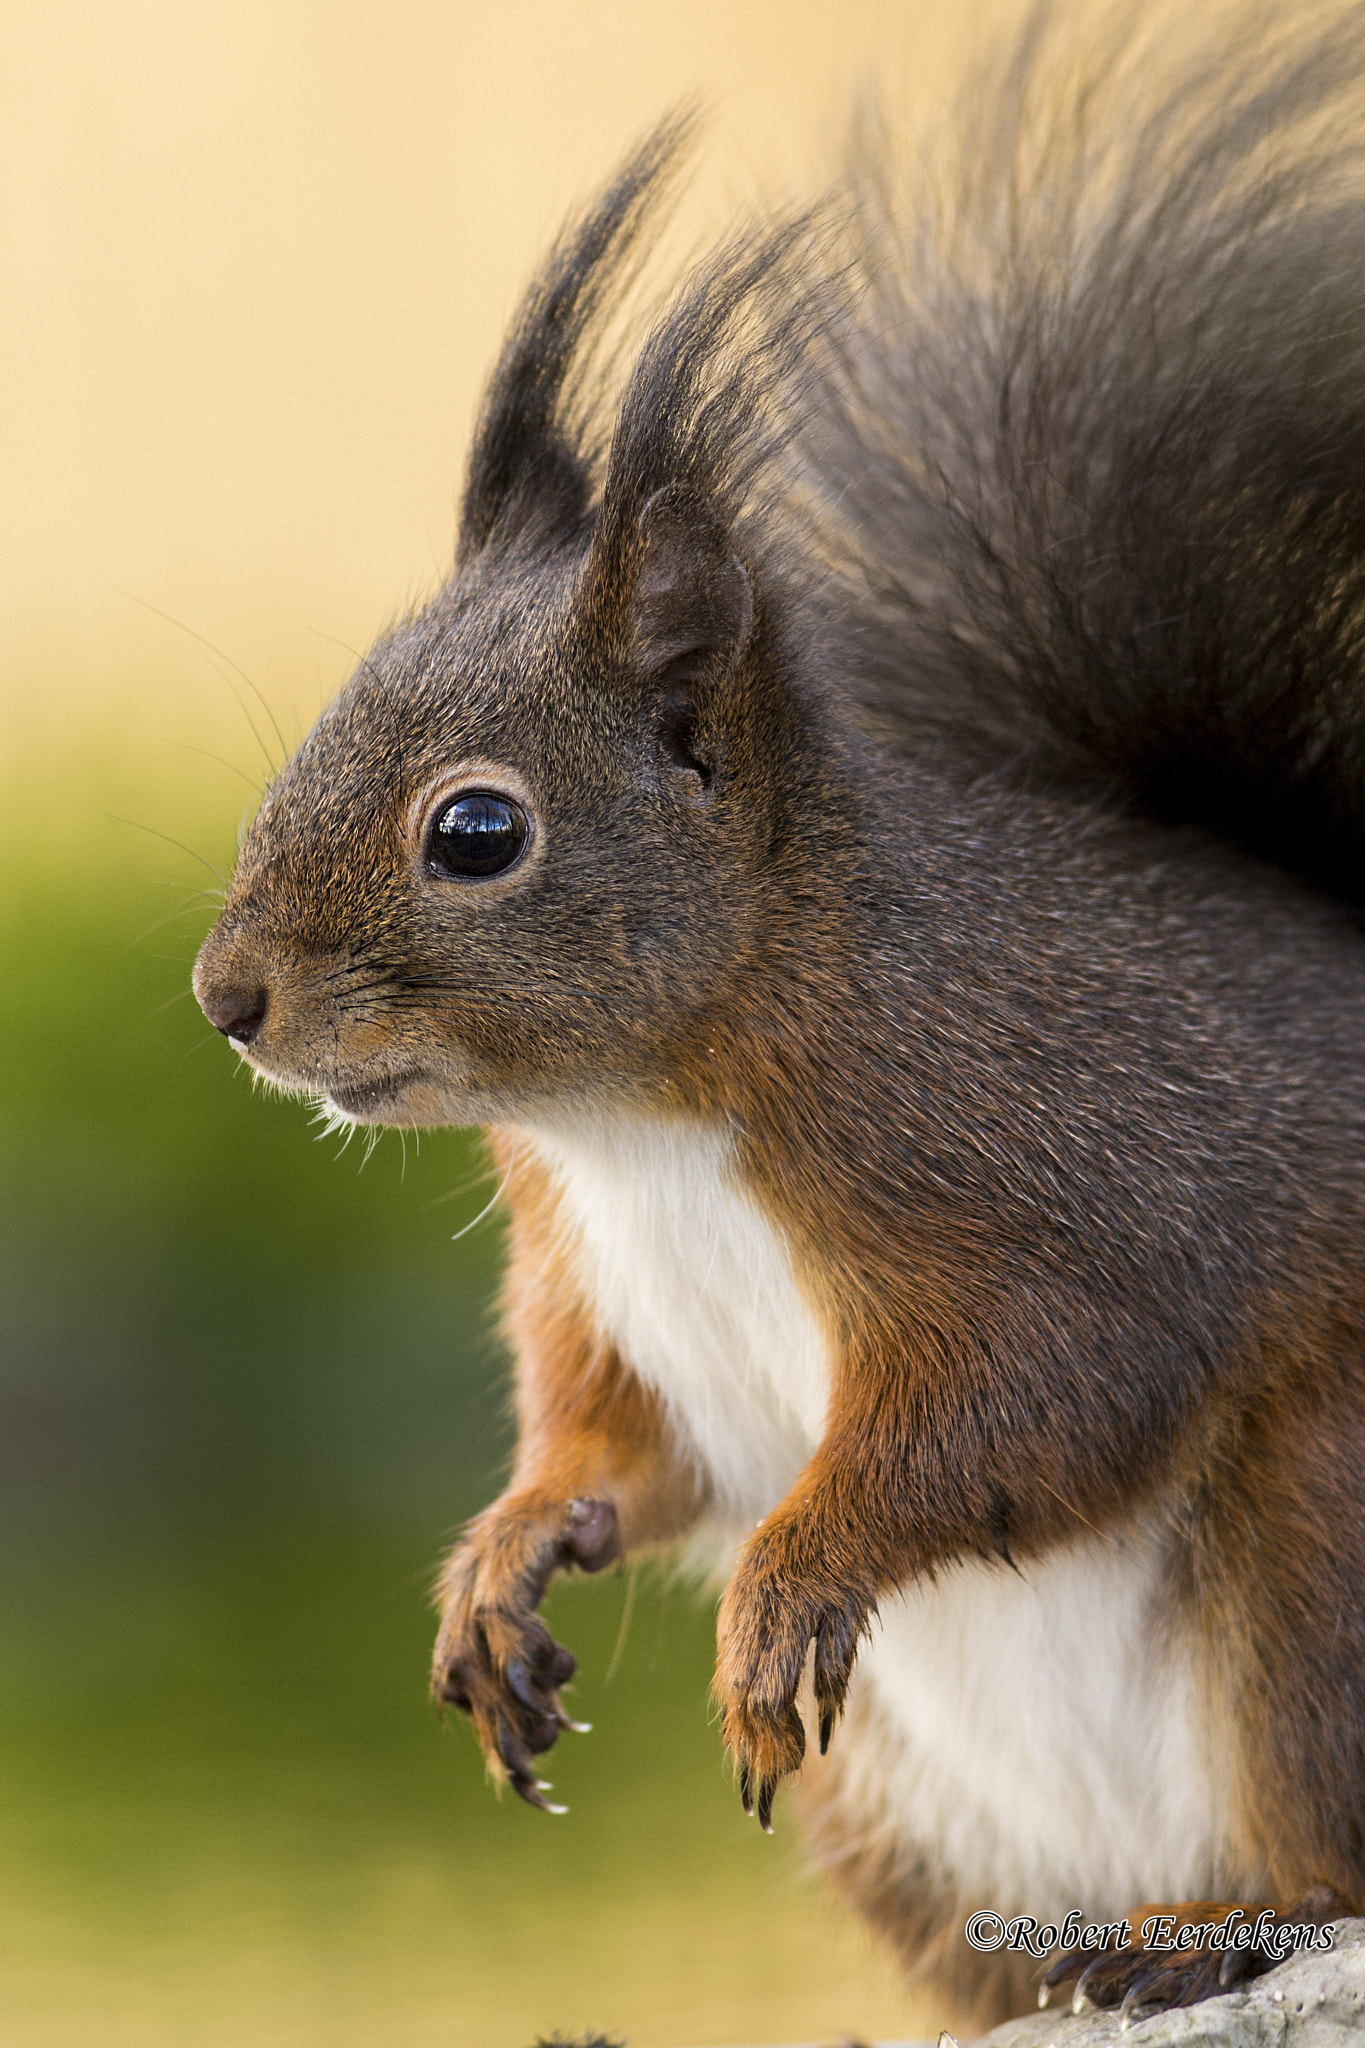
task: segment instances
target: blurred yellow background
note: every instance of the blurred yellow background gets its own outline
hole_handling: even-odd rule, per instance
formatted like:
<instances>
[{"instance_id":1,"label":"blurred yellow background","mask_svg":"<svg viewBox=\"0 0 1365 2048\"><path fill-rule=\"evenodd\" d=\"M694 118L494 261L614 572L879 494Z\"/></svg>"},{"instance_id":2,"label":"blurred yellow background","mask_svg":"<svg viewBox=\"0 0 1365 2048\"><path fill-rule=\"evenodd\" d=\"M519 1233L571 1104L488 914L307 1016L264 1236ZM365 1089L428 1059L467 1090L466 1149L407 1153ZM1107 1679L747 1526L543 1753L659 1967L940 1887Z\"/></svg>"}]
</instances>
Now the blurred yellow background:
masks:
<instances>
[{"instance_id":1,"label":"blurred yellow background","mask_svg":"<svg viewBox=\"0 0 1365 2048\"><path fill-rule=\"evenodd\" d=\"M528 2048L536 2031L602 2025L640 2048L922 2033L939 2024L803 1868L788 1815L771 1843L742 1821L706 1711L711 1612L694 1594L646 1582L626 1622L627 1580L564 1590L557 1625L583 1658L582 1704L598 1731L555 1766L573 1812L559 1823L495 1801L462 1734L441 1731L424 1698L428 1574L451 1525L492 1493L506 1448L487 1310L497 1224L449 1243L487 1198L467 1139L437 1139L406 1163L389 1141L363 1176L316 1144L300 1109L253 1098L183 992L212 905L193 893L231 860L236 826L279 747L257 689L291 744L381 624L436 584L449 557L462 458L480 384L521 286L560 218L668 102L699 88L716 110L685 209L691 233L828 162L853 87L873 78L903 103L931 104L970 37L957 10L879 0L698 0L679 6L166 0L10 2L0 70L0 702L4 735L0 1014L7 1084L0 1114L0 1529L11 1563L0 1598L0 2043L460 2044Z\"/></svg>"},{"instance_id":2,"label":"blurred yellow background","mask_svg":"<svg viewBox=\"0 0 1365 2048\"><path fill-rule=\"evenodd\" d=\"M365 4L23 4L6 9L0 133L0 236L7 315L0 327L4 696L12 745L81 728L202 740L227 715L201 691L186 645L133 600L157 607L227 649L268 694L306 718L346 671L345 651L437 580L450 553L456 486L478 391L520 287L567 207L590 192L624 148L674 98L700 88L715 112L689 195L688 226L718 225L759 190L819 175L857 84L887 80L895 97L930 93L961 33L959 10L875 0L830 6L701 0L669 9L593 0L577 7L428 0Z\"/></svg>"}]
</instances>

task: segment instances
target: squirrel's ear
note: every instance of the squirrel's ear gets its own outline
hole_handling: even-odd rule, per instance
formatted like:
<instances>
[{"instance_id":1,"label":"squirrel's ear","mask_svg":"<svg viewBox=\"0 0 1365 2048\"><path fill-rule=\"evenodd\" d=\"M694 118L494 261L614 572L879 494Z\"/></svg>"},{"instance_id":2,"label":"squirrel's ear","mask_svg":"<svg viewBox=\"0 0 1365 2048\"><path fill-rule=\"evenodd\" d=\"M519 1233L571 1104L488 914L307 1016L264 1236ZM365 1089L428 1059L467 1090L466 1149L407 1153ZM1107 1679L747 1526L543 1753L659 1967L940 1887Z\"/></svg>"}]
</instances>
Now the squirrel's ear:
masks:
<instances>
[{"instance_id":1,"label":"squirrel's ear","mask_svg":"<svg viewBox=\"0 0 1365 2048\"><path fill-rule=\"evenodd\" d=\"M655 493L646 503L637 522L637 551L631 603L635 655L649 671L682 680L719 660L727 666L740 654L753 621L753 593L749 575L734 549L728 529L707 500L685 484L672 484Z\"/></svg>"},{"instance_id":2,"label":"squirrel's ear","mask_svg":"<svg viewBox=\"0 0 1365 2048\"><path fill-rule=\"evenodd\" d=\"M592 497L592 464L583 447L585 429L575 397L576 377L584 368L622 272L640 238L657 217L680 170L696 122L685 107L658 125L626 162L599 200L557 243L524 298L482 402L462 504L457 559L470 562L499 533L506 539L534 526L552 538L580 532Z\"/></svg>"}]
</instances>

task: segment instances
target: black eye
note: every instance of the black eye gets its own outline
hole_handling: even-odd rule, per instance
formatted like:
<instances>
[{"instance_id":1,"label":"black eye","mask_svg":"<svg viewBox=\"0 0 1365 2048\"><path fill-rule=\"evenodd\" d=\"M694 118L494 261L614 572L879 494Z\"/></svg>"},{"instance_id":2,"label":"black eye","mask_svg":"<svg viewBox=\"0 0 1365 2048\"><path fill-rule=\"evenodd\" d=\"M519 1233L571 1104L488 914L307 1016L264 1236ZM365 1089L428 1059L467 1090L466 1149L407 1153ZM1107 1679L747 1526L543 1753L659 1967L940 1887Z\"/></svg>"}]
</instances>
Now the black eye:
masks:
<instances>
[{"instance_id":1,"label":"black eye","mask_svg":"<svg viewBox=\"0 0 1365 2048\"><path fill-rule=\"evenodd\" d=\"M464 879L479 879L502 873L513 865L527 845L530 831L528 817L520 805L511 799L486 790L464 793L439 810L430 828L427 853L429 871L438 875Z\"/></svg>"}]
</instances>

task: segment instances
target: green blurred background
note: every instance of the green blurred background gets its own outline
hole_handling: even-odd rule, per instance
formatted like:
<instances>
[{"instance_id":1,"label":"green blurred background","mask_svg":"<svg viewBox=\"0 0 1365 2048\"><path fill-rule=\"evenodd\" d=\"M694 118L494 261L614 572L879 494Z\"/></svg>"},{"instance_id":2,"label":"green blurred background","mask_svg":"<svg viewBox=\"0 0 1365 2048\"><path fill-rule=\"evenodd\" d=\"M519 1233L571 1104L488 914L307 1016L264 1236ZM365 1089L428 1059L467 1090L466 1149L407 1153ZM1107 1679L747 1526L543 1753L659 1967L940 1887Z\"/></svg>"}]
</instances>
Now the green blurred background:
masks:
<instances>
[{"instance_id":1,"label":"green blurred background","mask_svg":"<svg viewBox=\"0 0 1365 2048\"><path fill-rule=\"evenodd\" d=\"M476 390L519 286L560 213L670 99L697 86L717 95L716 130L687 202L692 230L813 159L853 83L872 72L930 100L950 35L931 9L866 0L682 7L424 4L12 4L0 77L2 781L0 1243L0 2042L452 2044L526 2048L537 2030L606 2026L641 2048L919 2033L935 2023L803 1865L790 1816L770 1842L742 1820L708 1715L711 1604L658 1574L568 1586L553 1595L553 1624L581 1656L577 1706L596 1726L552 1759L570 1815L556 1822L493 1794L464 1729L442 1729L425 1695L431 1573L450 1530L497 1489L508 1450L501 1359L488 1316L500 1241L496 1215L458 1238L491 1194L475 1141L455 1133L338 1152L299 1108L258 1095L186 996L188 971L255 784L301 732L374 630L439 577Z\"/></svg>"}]
</instances>

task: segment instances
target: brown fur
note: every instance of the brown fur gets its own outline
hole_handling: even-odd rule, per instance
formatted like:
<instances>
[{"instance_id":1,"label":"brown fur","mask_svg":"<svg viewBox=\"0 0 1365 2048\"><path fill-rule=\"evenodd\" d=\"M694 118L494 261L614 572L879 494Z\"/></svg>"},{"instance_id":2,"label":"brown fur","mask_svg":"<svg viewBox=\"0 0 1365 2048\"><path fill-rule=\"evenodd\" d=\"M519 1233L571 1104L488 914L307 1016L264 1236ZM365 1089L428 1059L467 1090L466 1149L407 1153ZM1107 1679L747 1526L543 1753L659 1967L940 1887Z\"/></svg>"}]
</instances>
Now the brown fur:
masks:
<instances>
[{"instance_id":1,"label":"brown fur","mask_svg":"<svg viewBox=\"0 0 1365 2048\"><path fill-rule=\"evenodd\" d=\"M557 1199L544 1173L501 1142L494 1147L513 1215L511 1252L504 1290L505 1326L519 1362L517 1389L518 1443L513 1473L500 1500L470 1523L442 1573L439 1589L441 1620L434 1656L433 1690L471 1716L491 1766L536 1803L544 1803L531 1761L569 1724L558 1695L576 1667L571 1654L552 1642L535 1612L552 1572L569 1565L598 1570L622 1552L672 1538L693 1524L705 1501L702 1481L676 1453L659 1403L595 1332L573 1290L557 1215ZM611 1524L587 1555L575 1541L574 1506L611 1502Z\"/></svg>"},{"instance_id":2,"label":"brown fur","mask_svg":"<svg viewBox=\"0 0 1365 2048\"><path fill-rule=\"evenodd\" d=\"M370 1122L491 1124L513 1225L505 1312L516 1358L519 1449L510 1487L466 1532L443 1574L435 1689L473 1717L494 1769L543 1804L533 1762L566 1723L558 1692L573 1667L534 1613L550 1573L679 1535L707 1512L708 1478L585 1301L561 1199L521 1134L558 1114L726 1132L743 1189L785 1245L833 1360L828 1428L809 1466L742 1545L720 1611L716 1690L746 1799L767 1822L776 1783L835 1730L860 1640L880 1598L965 1556L1026 1562L1155 1507L1176 1524L1170 1627L1195 1646L1237 1795L1226 1861L1242 1887L1365 1889L1365 944L1359 928L1365 834L1365 316L1354 132L1338 101L1365 79L1365 13L1352 9L1290 56L1251 37L1235 62L1221 48L1138 127L1129 165L1076 120L1037 131L1037 22L984 129L1014 155L970 165L953 229L902 227L864 166L841 191L852 256L802 221L779 221L721 250L662 312L615 401L592 354L612 292L680 139L664 129L558 248L531 290L490 389L470 468L456 572L426 610L382 640L267 795L195 979L204 1008L264 1072ZM966 1965L949 1940L961 1899L843 1815L837 1770L814 1796L817 1839L868 1917L994 2013L1021 1997L1017 1959ZM439 867L434 834L454 797L493 789L526 820L525 856L472 886ZM812 1643L814 1714L798 1704Z\"/></svg>"}]
</instances>

